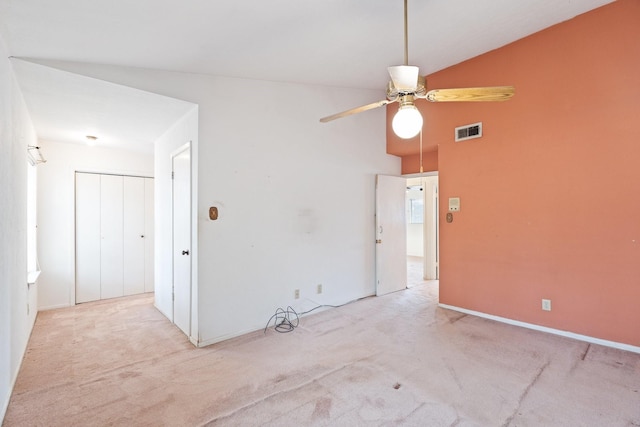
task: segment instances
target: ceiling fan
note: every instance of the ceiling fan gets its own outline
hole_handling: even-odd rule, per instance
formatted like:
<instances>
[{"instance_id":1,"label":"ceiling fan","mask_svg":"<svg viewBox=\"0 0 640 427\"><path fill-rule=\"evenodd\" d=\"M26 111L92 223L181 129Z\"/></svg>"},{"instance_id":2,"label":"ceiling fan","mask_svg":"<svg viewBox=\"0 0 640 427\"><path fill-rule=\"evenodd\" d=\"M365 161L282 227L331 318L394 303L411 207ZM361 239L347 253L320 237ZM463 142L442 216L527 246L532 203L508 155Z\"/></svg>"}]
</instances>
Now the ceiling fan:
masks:
<instances>
[{"instance_id":1,"label":"ceiling fan","mask_svg":"<svg viewBox=\"0 0 640 427\"><path fill-rule=\"evenodd\" d=\"M392 66L387 68L392 80L387 84L386 99L321 118L320 122L325 123L340 118L387 105L399 101L399 109L392 121L392 128L399 137L405 139L413 138L421 131L423 122L422 116L415 106L415 100L420 98L433 102L504 101L509 99L515 94L515 87L509 86L458 88L426 90L426 81L424 77L419 75L419 67L408 65L408 36L407 13L407 0L404 0L404 64L399 66Z\"/></svg>"}]
</instances>

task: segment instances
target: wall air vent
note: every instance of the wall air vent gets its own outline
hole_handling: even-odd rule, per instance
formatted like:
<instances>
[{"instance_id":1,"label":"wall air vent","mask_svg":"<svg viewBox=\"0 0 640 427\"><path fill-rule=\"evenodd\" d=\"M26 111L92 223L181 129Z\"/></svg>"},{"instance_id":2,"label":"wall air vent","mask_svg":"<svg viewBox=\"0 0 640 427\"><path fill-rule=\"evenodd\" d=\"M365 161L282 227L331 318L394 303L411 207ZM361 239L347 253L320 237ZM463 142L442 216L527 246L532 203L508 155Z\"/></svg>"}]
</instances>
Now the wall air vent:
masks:
<instances>
[{"instance_id":1,"label":"wall air vent","mask_svg":"<svg viewBox=\"0 0 640 427\"><path fill-rule=\"evenodd\" d=\"M478 122L480 123L476 123L455 128L455 142L462 141L482 137L482 122Z\"/></svg>"}]
</instances>

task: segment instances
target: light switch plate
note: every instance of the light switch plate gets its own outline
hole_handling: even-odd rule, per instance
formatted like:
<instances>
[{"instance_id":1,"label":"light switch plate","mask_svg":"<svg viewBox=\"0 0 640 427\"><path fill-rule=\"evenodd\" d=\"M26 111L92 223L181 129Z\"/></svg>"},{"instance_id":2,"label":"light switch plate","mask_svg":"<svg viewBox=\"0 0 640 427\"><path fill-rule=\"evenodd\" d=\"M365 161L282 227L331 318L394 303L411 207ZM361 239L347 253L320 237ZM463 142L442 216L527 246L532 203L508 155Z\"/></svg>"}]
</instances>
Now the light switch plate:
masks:
<instances>
[{"instance_id":1,"label":"light switch plate","mask_svg":"<svg viewBox=\"0 0 640 427\"><path fill-rule=\"evenodd\" d=\"M460 199L459 197L455 197L453 198L449 198L449 212L456 212L460 211Z\"/></svg>"}]
</instances>

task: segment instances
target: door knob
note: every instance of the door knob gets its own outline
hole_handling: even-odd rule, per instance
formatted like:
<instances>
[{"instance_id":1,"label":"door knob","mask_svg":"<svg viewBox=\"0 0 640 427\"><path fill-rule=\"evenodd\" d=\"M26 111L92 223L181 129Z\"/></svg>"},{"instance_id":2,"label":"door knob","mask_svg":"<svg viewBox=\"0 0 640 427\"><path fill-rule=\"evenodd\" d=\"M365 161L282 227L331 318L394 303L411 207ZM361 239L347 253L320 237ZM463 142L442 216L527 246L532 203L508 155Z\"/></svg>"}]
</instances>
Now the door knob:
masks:
<instances>
[{"instance_id":1,"label":"door knob","mask_svg":"<svg viewBox=\"0 0 640 427\"><path fill-rule=\"evenodd\" d=\"M189 250L183 250L182 253L182 255L189 255Z\"/></svg>"}]
</instances>

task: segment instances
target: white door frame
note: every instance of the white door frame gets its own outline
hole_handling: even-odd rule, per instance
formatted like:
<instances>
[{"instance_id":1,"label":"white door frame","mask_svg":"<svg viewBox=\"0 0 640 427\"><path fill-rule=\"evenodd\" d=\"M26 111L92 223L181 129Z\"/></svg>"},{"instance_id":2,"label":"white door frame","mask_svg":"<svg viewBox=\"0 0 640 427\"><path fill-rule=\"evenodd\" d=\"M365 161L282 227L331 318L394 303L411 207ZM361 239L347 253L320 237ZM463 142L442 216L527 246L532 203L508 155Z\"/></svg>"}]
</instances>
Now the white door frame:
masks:
<instances>
[{"instance_id":1,"label":"white door frame","mask_svg":"<svg viewBox=\"0 0 640 427\"><path fill-rule=\"evenodd\" d=\"M423 280L439 280L439 201L438 196L439 180L435 186L429 185L423 180L422 184L424 189L423 193L424 199L423 256ZM417 178L438 177L438 171L432 172L402 175L407 179L412 178ZM434 218L428 218L431 212L435 213Z\"/></svg>"},{"instance_id":2,"label":"white door frame","mask_svg":"<svg viewBox=\"0 0 640 427\"><path fill-rule=\"evenodd\" d=\"M439 280L439 266L438 262L439 254L439 222L438 213L439 207L437 175L422 178L423 186L424 205L423 252L423 276L424 280Z\"/></svg>"}]
</instances>

